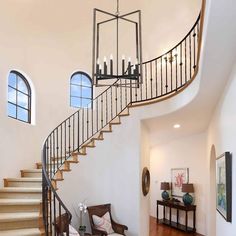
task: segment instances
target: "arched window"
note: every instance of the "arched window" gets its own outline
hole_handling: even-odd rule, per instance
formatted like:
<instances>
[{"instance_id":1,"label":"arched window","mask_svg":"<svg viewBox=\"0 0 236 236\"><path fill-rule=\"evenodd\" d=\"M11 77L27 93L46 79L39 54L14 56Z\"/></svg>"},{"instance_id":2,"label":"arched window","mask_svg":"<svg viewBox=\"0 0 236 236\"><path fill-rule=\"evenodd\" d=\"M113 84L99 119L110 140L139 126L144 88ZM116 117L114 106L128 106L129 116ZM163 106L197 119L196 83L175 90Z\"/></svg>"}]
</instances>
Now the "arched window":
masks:
<instances>
[{"instance_id":1,"label":"arched window","mask_svg":"<svg viewBox=\"0 0 236 236\"><path fill-rule=\"evenodd\" d=\"M31 123L31 89L29 84L25 77L20 73L16 71L11 71L8 78L8 116L10 117L24 122Z\"/></svg>"},{"instance_id":2,"label":"arched window","mask_svg":"<svg viewBox=\"0 0 236 236\"><path fill-rule=\"evenodd\" d=\"M71 76L70 85L70 104L72 107L81 108L91 107L92 93L92 81L89 75L83 72L76 72Z\"/></svg>"}]
</instances>

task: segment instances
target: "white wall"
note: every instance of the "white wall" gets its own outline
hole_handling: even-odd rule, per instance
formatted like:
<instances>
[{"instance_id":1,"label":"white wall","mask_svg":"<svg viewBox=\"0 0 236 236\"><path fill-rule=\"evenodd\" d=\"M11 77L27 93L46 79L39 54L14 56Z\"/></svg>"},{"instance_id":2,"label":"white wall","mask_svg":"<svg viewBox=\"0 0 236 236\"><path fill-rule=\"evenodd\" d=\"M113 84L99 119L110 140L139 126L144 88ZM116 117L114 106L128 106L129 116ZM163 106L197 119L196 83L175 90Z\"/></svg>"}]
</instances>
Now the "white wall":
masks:
<instances>
[{"instance_id":1,"label":"white wall","mask_svg":"<svg viewBox=\"0 0 236 236\"><path fill-rule=\"evenodd\" d=\"M160 183L165 181L167 182L171 182L171 168L189 168L189 182L194 184L195 194L195 204L197 205L196 216L196 228L198 233L205 235L206 233L206 217L207 213L205 208L206 206L207 195L206 194L206 180L207 176L206 157L206 133L202 133L184 137L158 146L152 147L150 157L151 174L152 178L151 185L151 193L150 210L152 216L156 218L156 200L160 200L162 191L160 189ZM160 213L159 218L162 218L162 211L160 209ZM181 220L183 224L184 217L183 214ZM192 224L192 215L189 223Z\"/></svg>"},{"instance_id":2,"label":"white wall","mask_svg":"<svg viewBox=\"0 0 236 236\"><path fill-rule=\"evenodd\" d=\"M143 122L141 124L141 128L140 147L141 156L140 171L140 188L139 186L140 192L140 218L139 225L140 229L139 231L139 235L149 235L149 225L150 199L150 192L145 196L143 195L142 188L142 174L143 168L147 167L150 172L150 145L149 134L148 130Z\"/></svg>"},{"instance_id":3,"label":"white wall","mask_svg":"<svg viewBox=\"0 0 236 236\"><path fill-rule=\"evenodd\" d=\"M228 236L235 236L236 228L236 220L235 216L236 208L236 189L235 185L236 177L236 171L235 173L236 165L235 159L236 147L235 143L236 141L236 108L235 104L236 96L235 92L236 90L236 64L235 64L228 82L224 92L219 102L212 119L208 131L208 167L210 172L210 154L211 146L215 145L216 152L216 156L219 156L223 153L227 151L231 152L233 156L232 167L232 184L233 182L232 191L232 223L227 223L222 217L219 213L216 213L216 236L227 235ZM209 227L214 216L215 212L210 212L208 220ZM208 194L209 198L209 202L214 197L210 191ZM211 229L208 229L208 236L215 236L215 235L211 233Z\"/></svg>"}]
</instances>

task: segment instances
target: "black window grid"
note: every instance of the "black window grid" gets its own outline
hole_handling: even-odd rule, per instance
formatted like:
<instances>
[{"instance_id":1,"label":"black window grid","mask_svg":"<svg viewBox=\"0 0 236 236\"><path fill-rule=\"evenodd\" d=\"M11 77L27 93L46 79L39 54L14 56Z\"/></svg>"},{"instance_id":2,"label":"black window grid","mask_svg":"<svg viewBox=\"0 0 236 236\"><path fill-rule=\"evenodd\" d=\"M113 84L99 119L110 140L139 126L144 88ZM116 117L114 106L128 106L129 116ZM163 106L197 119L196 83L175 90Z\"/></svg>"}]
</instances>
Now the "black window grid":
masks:
<instances>
[{"instance_id":1,"label":"black window grid","mask_svg":"<svg viewBox=\"0 0 236 236\"><path fill-rule=\"evenodd\" d=\"M31 89L29 84L25 77L20 73L16 71L12 71L9 73L12 73L16 75L16 88L8 84L8 88L10 88L14 90L16 98L16 103L12 102L11 103L8 99L8 104L10 104L14 105L16 110L15 111L16 116L15 117L8 114L8 117L21 121L27 123L31 123ZM28 100L27 104L27 108L24 107L19 105L18 98L18 93L20 93L26 96L27 96ZM28 93L28 94L18 89L18 81L19 83L18 77L25 83ZM20 119L18 115L18 108L22 109L26 111L27 111L27 121Z\"/></svg>"}]
</instances>

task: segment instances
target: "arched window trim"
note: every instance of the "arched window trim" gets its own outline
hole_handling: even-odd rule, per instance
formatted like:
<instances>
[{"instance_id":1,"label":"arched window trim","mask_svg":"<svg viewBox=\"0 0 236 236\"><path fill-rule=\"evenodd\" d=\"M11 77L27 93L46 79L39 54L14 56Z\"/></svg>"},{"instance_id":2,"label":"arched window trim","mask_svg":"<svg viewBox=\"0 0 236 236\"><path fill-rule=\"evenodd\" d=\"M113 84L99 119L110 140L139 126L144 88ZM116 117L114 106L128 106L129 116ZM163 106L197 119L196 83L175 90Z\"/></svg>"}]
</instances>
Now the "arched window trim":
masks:
<instances>
[{"instance_id":1,"label":"arched window trim","mask_svg":"<svg viewBox=\"0 0 236 236\"><path fill-rule=\"evenodd\" d=\"M31 124L32 118L31 112L32 114L32 94L31 87L28 81L24 75L20 72L16 70L11 70L8 75L8 88L14 89L16 92L16 103L13 103L8 100L7 102L16 106L16 117L10 116L8 113L8 117L18 120L25 123ZM17 74L15 75L18 76L22 79L26 86L28 93L29 94L27 94L22 91L18 89L18 82L15 88L10 85L9 84L9 77L11 73ZM17 92L19 92L27 96L28 98L28 108L23 107L18 104L18 96ZM28 116L28 120L26 121L18 118L17 111L17 107L19 107L25 110L27 110Z\"/></svg>"},{"instance_id":2,"label":"arched window trim","mask_svg":"<svg viewBox=\"0 0 236 236\"><path fill-rule=\"evenodd\" d=\"M81 70L73 72L70 78L70 107L77 108L83 108L82 106L80 107L76 107L72 106L71 102L72 92L71 85L74 85L71 82L71 81L73 77L74 76L78 74L86 76L87 80L88 78L91 84L91 87L88 88L91 88L91 96L90 101L94 100L93 99L93 82L91 76L87 73L83 71L79 71ZM88 87L86 86L80 85L82 86L80 87ZM92 108L92 103L91 106L90 108ZM81 99L83 99L82 96Z\"/></svg>"}]
</instances>

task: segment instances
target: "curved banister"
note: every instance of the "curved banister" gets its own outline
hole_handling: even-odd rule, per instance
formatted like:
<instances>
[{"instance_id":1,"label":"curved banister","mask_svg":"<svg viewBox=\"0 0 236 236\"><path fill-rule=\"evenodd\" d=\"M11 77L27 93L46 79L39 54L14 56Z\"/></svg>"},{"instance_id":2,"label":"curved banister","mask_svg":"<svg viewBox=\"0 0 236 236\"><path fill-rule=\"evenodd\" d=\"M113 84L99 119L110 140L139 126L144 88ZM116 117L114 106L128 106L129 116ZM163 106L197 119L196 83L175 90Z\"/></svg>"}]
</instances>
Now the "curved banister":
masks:
<instances>
[{"instance_id":1,"label":"curved banister","mask_svg":"<svg viewBox=\"0 0 236 236\"><path fill-rule=\"evenodd\" d=\"M201 13L195 24L188 33L177 45L167 52L156 58L145 62L141 64L144 73L143 78L143 82L138 88L115 86L113 85L119 85L119 79L91 101L86 108L81 108L58 125L49 135L44 143L42 155L43 181L43 216L46 235L58 235L64 231L69 235L69 228L68 223L64 229L57 226L62 224L62 216L66 215L69 223L72 216L70 212L59 196L56 191L56 182L62 179L62 172L69 170L68 162L76 155L85 154L86 144L90 143L94 138L98 138L102 135L105 128L110 129L110 123L120 115L123 111L129 107L166 97L172 94L177 94L180 90L191 82L197 73L199 61L199 55L201 40L201 27L200 23Z\"/></svg>"}]
</instances>

